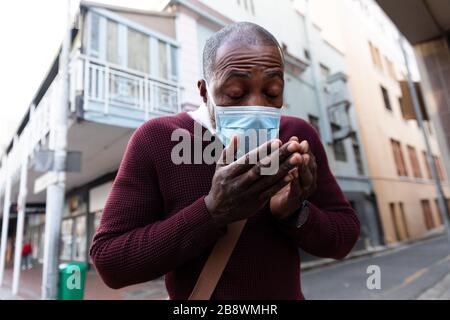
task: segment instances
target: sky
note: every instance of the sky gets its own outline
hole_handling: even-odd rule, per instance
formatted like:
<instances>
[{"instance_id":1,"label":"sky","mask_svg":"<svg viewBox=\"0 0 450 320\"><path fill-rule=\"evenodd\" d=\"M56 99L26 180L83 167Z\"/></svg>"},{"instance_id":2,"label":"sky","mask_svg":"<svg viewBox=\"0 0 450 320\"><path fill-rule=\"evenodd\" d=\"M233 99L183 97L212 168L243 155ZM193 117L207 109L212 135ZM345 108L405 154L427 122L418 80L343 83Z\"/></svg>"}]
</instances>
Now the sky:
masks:
<instances>
[{"instance_id":1,"label":"sky","mask_svg":"<svg viewBox=\"0 0 450 320\"><path fill-rule=\"evenodd\" d=\"M36 91L47 72L53 60L62 41L64 28L66 21L68 0L15 0L11 1L2 1L0 12L0 39L1 43L0 58L0 156L5 146L9 143L13 133L17 128ZM153 9L160 4L162 0L95 0L95 2L107 3L113 5L131 7L143 9ZM78 5L80 0L71 0L71 13Z\"/></svg>"}]
</instances>

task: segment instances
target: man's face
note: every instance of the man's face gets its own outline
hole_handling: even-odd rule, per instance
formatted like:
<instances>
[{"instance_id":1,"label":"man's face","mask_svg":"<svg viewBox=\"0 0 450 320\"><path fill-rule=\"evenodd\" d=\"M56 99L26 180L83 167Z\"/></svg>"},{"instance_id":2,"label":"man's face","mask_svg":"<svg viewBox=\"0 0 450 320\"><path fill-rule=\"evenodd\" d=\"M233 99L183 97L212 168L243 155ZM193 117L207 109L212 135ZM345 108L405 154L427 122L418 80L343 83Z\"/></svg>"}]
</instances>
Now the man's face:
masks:
<instances>
[{"instance_id":1,"label":"man's face","mask_svg":"<svg viewBox=\"0 0 450 320\"><path fill-rule=\"evenodd\" d=\"M208 84L216 104L222 106L255 106L282 107L283 103L284 77L284 69L283 60L278 46L260 45L241 45L233 43L225 43L218 49L214 66L214 70L212 78ZM204 81L199 81L199 85L200 93L208 107L213 120L212 106L208 98Z\"/></svg>"}]
</instances>

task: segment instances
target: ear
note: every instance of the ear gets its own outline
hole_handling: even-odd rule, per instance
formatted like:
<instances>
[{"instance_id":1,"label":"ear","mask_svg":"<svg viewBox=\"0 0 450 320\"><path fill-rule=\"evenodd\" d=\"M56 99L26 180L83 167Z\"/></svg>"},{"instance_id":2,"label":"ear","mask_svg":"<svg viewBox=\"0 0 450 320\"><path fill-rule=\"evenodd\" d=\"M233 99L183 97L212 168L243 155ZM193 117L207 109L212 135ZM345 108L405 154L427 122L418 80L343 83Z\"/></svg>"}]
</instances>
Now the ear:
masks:
<instances>
[{"instance_id":1,"label":"ear","mask_svg":"<svg viewBox=\"0 0 450 320\"><path fill-rule=\"evenodd\" d=\"M204 103L207 104L207 91L205 82L202 78L201 80L198 80L197 86L199 90L200 96L201 96Z\"/></svg>"}]
</instances>

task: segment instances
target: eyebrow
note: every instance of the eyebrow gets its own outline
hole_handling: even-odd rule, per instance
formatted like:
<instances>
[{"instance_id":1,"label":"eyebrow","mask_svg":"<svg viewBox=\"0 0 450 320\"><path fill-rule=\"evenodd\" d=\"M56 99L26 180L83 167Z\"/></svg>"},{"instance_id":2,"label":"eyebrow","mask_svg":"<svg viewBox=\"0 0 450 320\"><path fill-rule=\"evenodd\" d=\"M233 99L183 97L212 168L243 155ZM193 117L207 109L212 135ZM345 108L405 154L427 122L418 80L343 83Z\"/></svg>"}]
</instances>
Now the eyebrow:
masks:
<instances>
[{"instance_id":1,"label":"eyebrow","mask_svg":"<svg viewBox=\"0 0 450 320\"><path fill-rule=\"evenodd\" d=\"M269 79L277 77L281 78L283 81L284 77L284 73L280 70L270 70L266 72L265 71L264 76L265 78L269 78Z\"/></svg>"},{"instance_id":2,"label":"eyebrow","mask_svg":"<svg viewBox=\"0 0 450 320\"><path fill-rule=\"evenodd\" d=\"M231 70L227 72L226 72L224 76L224 83L230 79L230 78L235 77L246 79L250 79L251 77L251 73L249 72L237 70Z\"/></svg>"}]
</instances>

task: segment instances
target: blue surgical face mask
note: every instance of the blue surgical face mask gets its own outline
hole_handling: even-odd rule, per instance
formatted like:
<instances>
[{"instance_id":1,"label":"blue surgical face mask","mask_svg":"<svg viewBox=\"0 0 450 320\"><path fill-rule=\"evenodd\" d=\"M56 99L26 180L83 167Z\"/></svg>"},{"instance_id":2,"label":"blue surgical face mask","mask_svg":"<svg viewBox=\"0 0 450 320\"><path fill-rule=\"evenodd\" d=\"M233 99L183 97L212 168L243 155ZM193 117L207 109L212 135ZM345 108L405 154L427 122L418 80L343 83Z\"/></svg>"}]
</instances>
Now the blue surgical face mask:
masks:
<instances>
[{"instance_id":1,"label":"blue surgical face mask","mask_svg":"<svg viewBox=\"0 0 450 320\"><path fill-rule=\"evenodd\" d=\"M228 146L233 135L239 135L239 145L238 156L242 155L270 140L278 138L281 113L281 108L262 106L217 106L208 85L205 81L209 98L214 108L216 128L216 134L224 145Z\"/></svg>"}]
</instances>

